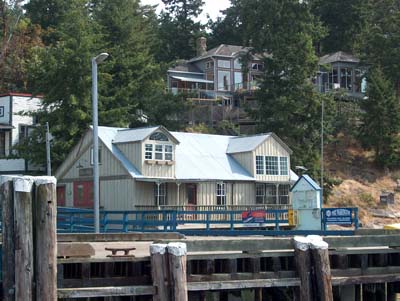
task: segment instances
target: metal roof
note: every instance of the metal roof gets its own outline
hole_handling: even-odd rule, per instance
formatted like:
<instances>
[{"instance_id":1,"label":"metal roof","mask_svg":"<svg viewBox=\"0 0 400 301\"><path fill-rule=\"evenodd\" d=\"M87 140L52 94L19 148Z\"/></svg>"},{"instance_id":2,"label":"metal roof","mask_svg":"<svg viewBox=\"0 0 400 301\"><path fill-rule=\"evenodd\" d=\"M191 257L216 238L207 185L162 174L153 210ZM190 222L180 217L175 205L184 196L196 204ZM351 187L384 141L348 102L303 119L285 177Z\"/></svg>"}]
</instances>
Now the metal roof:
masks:
<instances>
[{"instance_id":1,"label":"metal roof","mask_svg":"<svg viewBox=\"0 0 400 301\"><path fill-rule=\"evenodd\" d=\"M321 190L321 187L309 176L305 174L300 177L292 187L291 190L292 191L301 180L304 179L314 190L319 191Z\"/></svg>"},{"instance_id":2,"label":"metal roof","mask_svg":"<svg viewBox=\"0 0 400 301\"><path fill-rule=\"evenodd\" d=\"M152 134L154 131L159 130L163 131L167 136L176 143L180 143L179 142L173 135L171 135L169 131L162 126L155 126L153 127L133 128L129 129L123 128L118 130L114 140L111 142L116 143L126 143L131 142L142 141Z\"/></svg>"},{"instance_id":3,"label":"metal roof","mask_svg":"<svg viewBox=\"0 0 400 301\"><path fill-rule=\"evenodd\" d=\"M176 146L176 178L183 180L187 179L220 180L231 180L254 181L254 179L239 163L226 153L226 150L231 136L213 135L189 133L171 132L181 143Z\"/></svg>"},{"instance_id":4,"label":"metal roof","mask_svg":"<svg viewBox=\"0 0 400 301\"><path fill-rule=\"evenodd\" d=\"M190 82L207 83L213 84L214 82L209 80L196 78L191 77L175 76L171 76L172 78L182 81Z\"/></svg>"},{"instance_id":5,"label":"metal roof","mask_svg":"<svg viewBox=\"0 0 400 301\"><path fill-rule=\"evenodd\" d=\"M142 177L143 177L139 171L136 168L113 143L113 138L122 130L126 130L123 128L119 128L105 127L101 126L99 127L98 128L98 134L99 138L103 143L116 158L120 161L123 166L131 176L135 178Z\"/></svg>"},{"instance_id":6,"label":"metal roof","mask_svg":"<svg viewBox=\"0 0 400 301\"><path fill-rule=\"evenodd\" d=\"M175 172L176 176L175 180L179 180L183 181L187 180L196 181L214 180L227 181L255 181L256 179L230 155L227 153L227 149L232 139L236 140L237 138L232 136L214 135L190 133L178 132L168 132L170 136L180 142L176 145L175 158ZM141 141L156 130L164 127L153 127L134 129L129 129L105 127L99 127L99 137L106 147L111 151L133 178L145 179L150 177L143 176L118 148L115 142ZM293 171L290 171L290 181L296 181L298 177ZM254 136L258 138L266 135Z\"/></svg>"},{"instance_id":7,"label":"metal roof","mask_svg":"<svg viewBox=\"0 0 400 301\"><path fill-rule=\"evenodd\" d=\"M271 132L272 133L261 134L253 136L239 137L233 137L230 141L228 147L226 151L229 154L245 152L252 151L267 139L271 137L272 137L280 143L283 148L289 152L289 154L292 154L292 151L278 136Z\"/></svg>"}]
</instances>

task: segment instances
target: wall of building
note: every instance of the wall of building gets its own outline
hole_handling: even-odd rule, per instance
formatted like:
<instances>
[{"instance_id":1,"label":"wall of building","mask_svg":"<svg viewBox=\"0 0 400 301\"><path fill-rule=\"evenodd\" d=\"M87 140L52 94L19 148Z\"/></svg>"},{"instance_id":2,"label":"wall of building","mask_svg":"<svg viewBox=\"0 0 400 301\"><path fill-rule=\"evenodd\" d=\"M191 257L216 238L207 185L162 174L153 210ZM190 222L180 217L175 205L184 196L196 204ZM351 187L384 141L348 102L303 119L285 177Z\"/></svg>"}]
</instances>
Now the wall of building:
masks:
<instances>
[{"instance_id":1,"label":"wall of building","mask_svg":"<svg viewBox=\"0 0 400 301\"><path fill-rule=\"evenodd\" d=\"M255 161L254 153L250 151L251 152L235 153L231 155L243 168L244 168L253 176L254 176L255 170L254 171L255 166L254 159Z\"/></svg>"},{"instance_id":2,"label":"wall of building","mask_svg":"<svg viewBox=\"0 0 400 301\"><path fill-rule=\"evenodd\" d=\"M19 134L19 125L33 125L34 118L31 116L24 116L20 115L20 112L34 112L39 109L41 104L41 100L37 98L31 98L23 96L12 96L12 109L13 113L12 118L12 125L14 128L12 131L12 146L18 142Z\"/></svg>"},{"instance_id":3,"label":"wall of building","mask_svg":"<svg viewBox=\"0 0 400 301\"><path fill-rule=\"evenodd\" d=\"M4 97L0 97L0 108L2 112L2 113L0 116L0 123L3 124L10 124L10 120L11 114L10 115L11 110L10 103L10 96L2 96Z\"/></svg>"},{"instance_id":4,"label":"wall of building","mask_svg":"<svg viewBox=\"0 0 400 301\"><path fill-rule=\"evenodd\" d=\"M139 140L139 142L125 143L116 144L117 148L120 149L125 156L136 168L139 172L142 172L143 155L142 148L142 144Z\"/></svg>"},{"instance_id":5,"label":"wall of building","mask_svg":"<svg viewBox=\"0 0 400 301\"><path fill-rule=\"evenodd\" d=\"M263 143L256 148L254 152L253 167L253 172L254 170L253 176L255 176L258 181L273 182L289 182L290 178L290 155L288 151L276 140L272 136ZM255 174L256 164L255 160L256 156L271 156L284 157L288 157L288 175L259 175ZM279 161L278 164L279 166Z\"/></svg>"}]
</instances>

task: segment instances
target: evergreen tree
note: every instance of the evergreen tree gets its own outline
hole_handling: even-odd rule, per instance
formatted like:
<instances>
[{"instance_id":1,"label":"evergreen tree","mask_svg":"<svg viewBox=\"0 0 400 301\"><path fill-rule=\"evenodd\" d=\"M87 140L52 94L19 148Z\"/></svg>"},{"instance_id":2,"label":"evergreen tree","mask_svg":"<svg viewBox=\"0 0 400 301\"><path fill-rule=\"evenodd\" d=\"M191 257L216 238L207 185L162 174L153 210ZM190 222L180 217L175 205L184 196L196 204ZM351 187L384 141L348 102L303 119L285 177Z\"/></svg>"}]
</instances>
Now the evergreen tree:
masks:
<instances>
[{"instance_id":1,"label":"evergreen tree","mask_svg":"<svg viewBox=\"0 0 400 301\"><path fill-rule=\"evenodd\" d=\"M160 22L158 35L159 41L159 48L157 56L159 61L168 63L178 59L190 59L196 55L196 40L201 34L202 27L199 21L194 21L201 13L204 2L201 0L162 0L166 7L166 11L163 11L160 16L159 21Z\"/></svg>"},{"instance_id":2,"label":"evergreen tree","mask_svg":"<svg viewBox=\"0 0 400 301\"><path fill-rule=\"evenodd\" d=\"M39 118L41 123L48 121L54 138L52 157L53 163L56 167L64 158L73 145L75 145L91 122L91 57L99 53L97 42L101 36L96 33L96 25L90 16L86 0L70 0L70 9L61 15L57 29L59 40L50 47L43 49L38 49L37 59L30 63L31 89L36 93L44 94L44 109ZM103 82L101 75L99 83Z\"/></svg>"},{"instance_id":3,"label":"evergreen tree","mask_svg":"<svg viewBox=\"0 0 400 301\"><path fill-rule=\"evenodd\" d=\"M363 20L361 10L364 0L315 0L311 2L312 4L313 14L320 19L323 24L327 29L327 35L319 41L317 41L320 47L319 51L321 54L332 53L338 51L344 51L352 53L354 49L355 38L362 28Z\"/></svg>"},{"instance_id":4,"label":"evergreen tree","mask_svg":"<svg viewBox=\"0 0 400 301\"><path fill-rule=\"evenodd\" d=\"M392 167L399 166L400 160L400 139L399 135L400 127L400 104L399 100L396 96L393 87L392 82L386 78L384 73L380 67L378 67L370 70L367 79L368 86L367 91L368 98L361 102L363 113L361 117L362 124L360 130L361 141L365 147L373 149L375 153L375 161L382 167Z\"/></svg>"},{"instance_id":5,"label":"evergreen tree","mask_svg":"<svg viewBox=\"0 0 400 301\"><path fill-rule=\"evenodd\" d=\"M393 85L397 90L397 94L400 95L400 33L400 2L397 0L384 0L380 1L368 0L362 7L362 17L364 21L364 25L357 40L358 42L357 47L363 61L369 65L376 67L381 67L386 78L391 81Z\"/></svg>"},{"instance_id":6,"label":"evergreen tree","mask_svg":"<svg viewBox=\"0 0 400 301\"><path fill-rule=\"evenodd\" d=\"M323 96L316 91L311 81L317 69L318 60L312 42L321 38L324 32L321 26L311 13L311 8L307 1L289 0L270 0L266 1L248 0L241 0L236 4L242 13L242 21L247 38L251 42L255 52L266 53L264 61L264 76L260 83L260 88L256 93L256 98L259 105L258 109L254 114L260 125L260 132L273 131L291 146L294 150L293 163L306 166L313 174L319 167L319 155L321 120L321 104ZM326 112L332 112L330 98L326 98L325 102Z\"/></svg>"},{"instance_id":7,"label":"evergreen tree","mask_svg":"<svg viewBox=\"0 0 400 301\"><path fill-rule=\"evenodd\" d=\"M146 106L147 99L164 90L160 69L156 64L152 52L156 39L153 26L156 22L156 16L140 6L138 0L118 0L114 1L96 0L94 6L94 17L101 27L102 37L102 48L109 53L110 57L102 68L108 75L104 80L100 95L100 123L104 125L123 126L136 125L140 117L137 113L153 107Z\"/></svg>"}]
</instances>

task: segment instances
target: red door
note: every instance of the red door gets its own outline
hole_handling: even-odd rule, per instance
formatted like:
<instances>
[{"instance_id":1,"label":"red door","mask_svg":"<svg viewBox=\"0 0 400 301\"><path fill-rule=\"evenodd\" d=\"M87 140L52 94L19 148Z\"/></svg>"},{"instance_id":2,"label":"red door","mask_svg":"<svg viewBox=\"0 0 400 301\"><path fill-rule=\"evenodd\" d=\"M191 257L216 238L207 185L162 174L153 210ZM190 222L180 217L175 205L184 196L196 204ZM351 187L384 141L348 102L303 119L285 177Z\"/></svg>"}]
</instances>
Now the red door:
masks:
<instances>
[{"instance_id":1,"label":"red door","mask_svg":"<svg viewBox=\"0 0 400 301\"><path fill-rule=\"evenodd\" d=\"M60 186L56 188L57 196L57 205L60 206L65 206L65 186Z\"/></svg>"},{"instance_id":2,"label":"red door","mask_svg":"<svg viewBox=\"0 0 400 301\"><path fill-rule=\"evenodd\" d=\"M93 181L82 181L78 182L74 182L74 207L89 208L93 208L94 203L93 202Z\"/></svg>"}]
</instances>

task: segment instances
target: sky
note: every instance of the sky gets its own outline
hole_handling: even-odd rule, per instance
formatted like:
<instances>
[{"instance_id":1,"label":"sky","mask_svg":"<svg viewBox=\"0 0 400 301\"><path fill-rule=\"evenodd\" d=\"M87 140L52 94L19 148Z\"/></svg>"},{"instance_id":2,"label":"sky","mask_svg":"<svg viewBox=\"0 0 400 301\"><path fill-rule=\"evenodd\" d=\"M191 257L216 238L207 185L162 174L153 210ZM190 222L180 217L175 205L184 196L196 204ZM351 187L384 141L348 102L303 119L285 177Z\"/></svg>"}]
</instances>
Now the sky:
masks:
<instances>
[{"instance_id":1,"label":"sky","mask_svg":"<svg viewBox=\"0 0 400 301\"><path fill-rule=\"evenodd\" d=\"M203 8L203 12L201 16L200 15L200 20L204 23L205 23L207 19L205 14L209 14L212 19L214 20L219 16L221 16L220 10L223 10L230 6L230 0L202 0L206 3L205 4ZM164 6L161 0L141 0L142 4L150 4L152 5L159 4L158 9L157 7L157 12L160 12L161 10Z\"/></svg>"}]
</instances>

